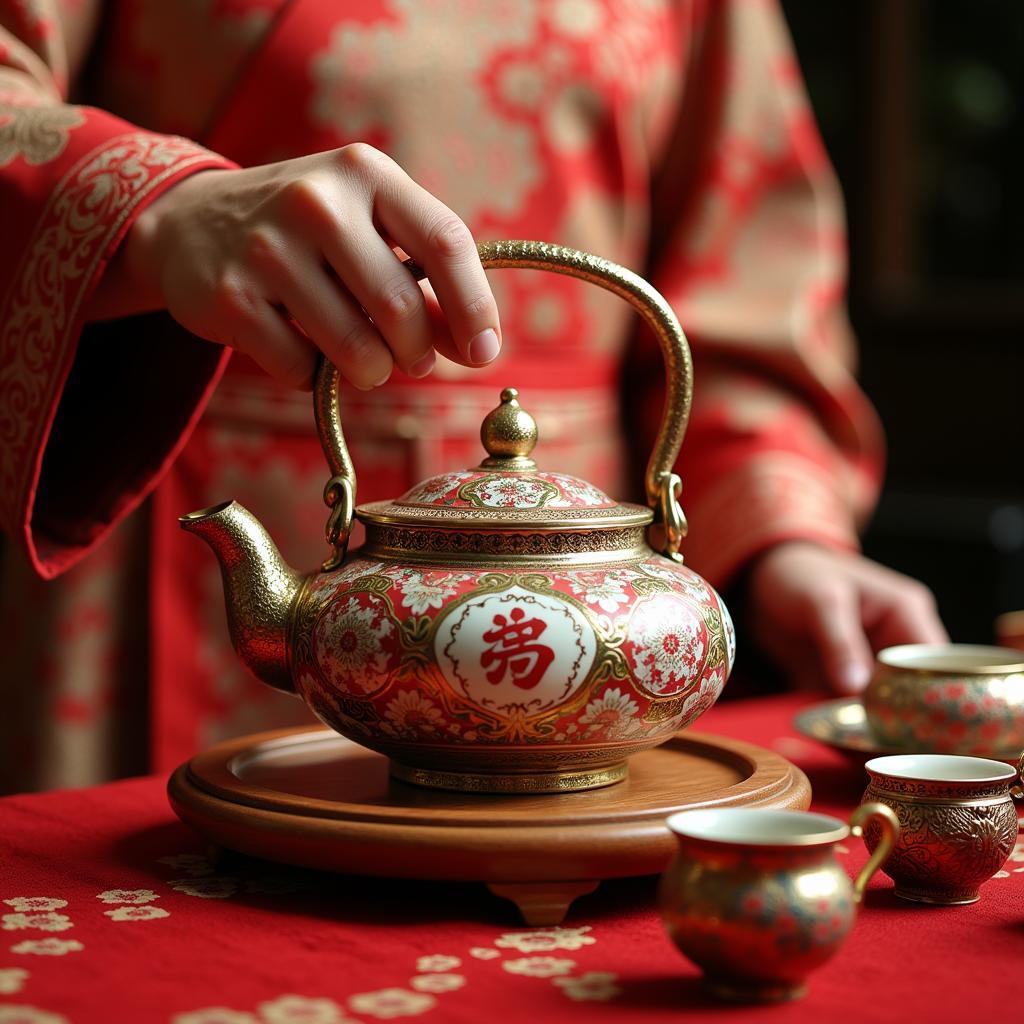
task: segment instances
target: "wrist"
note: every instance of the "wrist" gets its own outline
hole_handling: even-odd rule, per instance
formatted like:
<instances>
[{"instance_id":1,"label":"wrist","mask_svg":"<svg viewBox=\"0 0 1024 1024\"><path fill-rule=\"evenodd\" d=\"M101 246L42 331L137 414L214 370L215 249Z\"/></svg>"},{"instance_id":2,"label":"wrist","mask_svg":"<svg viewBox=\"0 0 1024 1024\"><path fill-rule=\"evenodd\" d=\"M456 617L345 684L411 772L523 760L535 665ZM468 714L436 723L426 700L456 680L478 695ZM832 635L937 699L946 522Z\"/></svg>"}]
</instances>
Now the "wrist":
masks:
<instances>
[{"instance_id":1,"label":"wrist","mask_svg":"<svg viewBox=\"0 0 1024 1024\"><path fill-rule=\"evenodd\" d=\"M134 221L125 238L119 253L121 286L123 290L137 308L133 312L148 312L166 307L161 282L162 275L159 257L160 249L158 240L165 206L171 204L174 186L149 204Z\"/></svg>"},{"instance_id":2,"label":"wrist","mask_svg":"<svg viewBox=\"0 0 1024 1024\"><path fill-rule=\"evenodd\" d=\"M149 203L138 213L118 248L90 300L86 312L87 320L114 319L167 308L165 290L166 262L173 257L168 228L176 213L193 193L192 182L214 169L205 169L176 182Z\"/></svg>"}]
</instances>

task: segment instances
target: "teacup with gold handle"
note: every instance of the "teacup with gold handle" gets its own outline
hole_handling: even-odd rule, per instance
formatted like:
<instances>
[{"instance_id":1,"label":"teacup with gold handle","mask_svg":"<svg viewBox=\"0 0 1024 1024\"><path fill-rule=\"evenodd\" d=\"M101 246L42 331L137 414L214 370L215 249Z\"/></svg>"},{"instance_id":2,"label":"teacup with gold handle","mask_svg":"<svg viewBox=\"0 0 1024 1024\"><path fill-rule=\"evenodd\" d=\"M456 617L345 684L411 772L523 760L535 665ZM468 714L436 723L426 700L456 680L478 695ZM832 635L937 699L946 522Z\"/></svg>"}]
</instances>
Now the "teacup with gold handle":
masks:
<instances>
[{"instance_id":1,"label":"teacup with gold handle","mask_svg":"<svg viewBox=\"0 0 1024 1024\"><path fill-rule=\"evenodd\" d=\"M662 878L659 901L665 927L676 946L703 970L706 985L719 997L734 1001L769 1002L799 998L805 993L808 974L836 954L853 925L867 883L894 846L900 829L895 814L884 804L861 804L848 823L826 814L752 808L727 808L679 812L666 821L679 843L677 854ZM836 846L851 835L859 835L867 822L872 822L881 838L867 863L853 882L836 858Z\"/></svg>"},{"instance_id":2,"label":"teacup with gold handle","mask_svg":"<svg viewBox=\"0 0 1024 1024\"><path fill-rule=\"evenodd\" d=\"M930 754L910 754L874 758L865 767L871 780L864 794L865 805L886 804L898 818L902 829L897 843L883 870L895 883L895 894L910 901L946 905L970 904L980 899L979 887L1001 868L1013 850L1018 837L1018 816L1013 797L1021 798L1020 774L1024 767L1024 755L1017 769L1002 762L969 756ZM884 840L875 828L869 826L864 836L869 849Z\"/></svg>"}]
</instances>

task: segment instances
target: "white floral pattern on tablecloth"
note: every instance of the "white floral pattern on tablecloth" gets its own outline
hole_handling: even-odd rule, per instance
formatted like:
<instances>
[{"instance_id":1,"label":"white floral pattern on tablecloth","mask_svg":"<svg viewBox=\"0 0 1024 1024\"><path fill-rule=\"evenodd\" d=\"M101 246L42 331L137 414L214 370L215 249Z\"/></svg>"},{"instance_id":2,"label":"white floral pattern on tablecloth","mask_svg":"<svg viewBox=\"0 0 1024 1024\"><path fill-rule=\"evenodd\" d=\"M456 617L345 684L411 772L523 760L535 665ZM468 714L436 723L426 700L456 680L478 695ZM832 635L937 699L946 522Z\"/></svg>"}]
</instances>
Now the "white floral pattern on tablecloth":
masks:
<instances>
[{"instance_id":1,"label":"white floral pattern on tablecloth","mask_svg":"<svg viewBox=\"0 0 1024 1024\"><path fill-rule=\"evenodd\" d=\"M498 950L488 947L472 947L469 951L469 955L476 959L483 960L488 960L497 958L502 955Z\"/></svg>"},{"instance_id":2,"label":"white floral pattern on tablecloth","mask_svg":"<svg viewBox=\"0 0 1024 1024\"><path fill-rule=\"evenodd\" d=\"M208 1007L174 1015L171 1019L171 1024L359 1024L346 1015L342 1007L332 999L321 997L309 997L296 994L284 994L275 999L261 1003L256 1008L256 1013L225 1007Z\"/></svg>"},{"instance_id":3,"label":"white floral pattern on tablecloth","mask_svg":"<svg viewBox=\"0 0 1024 1024\"><path fill-rule=\"evenodd\" d=\"M201 876L213 874L217 871L208 858L200 854L187 854L166 855L157 859L157 863L167 865L180 871L187 876Z\"/></svg>"},{"instance_id":4,"label":"white floral pattern on tablecloth","mask_svg":"<svg viewBox=\"0 0 1024 1024\"><path fill-rule=\"evenodd\" d=\"M416 968L417 972L433 972L442 973L451 971L461 966L462 962L459 957L441 954L420 957L417 961Z\"/></svg>"},{"instance_id":5,"label":"white floral pattern on tablecloth","mask_svg":"<svg viewBox=\"0 0 1024 1024\"><path fill-rule=\"evenodd\" d=\"M215 867L206 856L195 854L175 854L158 858L157 863L163 864L182 872L182 877L171 879L166 884L176 891L201 898L214 899L228 898L241 891L258 894L282 895L306 891L311 887L308 879L298 872L279 872L259 874L251 877L237 877L230 875L218 874Z\"/></svg>"},{"instance_id":6,"label":"white floral pattern on tablecloth","mask_svg":"<svg viewBox=\"0 0 1024 1024\"><path fill-rule=\"evenodd\" d=\"M425 992L433 994L441 994L458 990L466 984L466 979L463 975L442 973L436 974L424 974L413 977L410 981L410 987L419 992Z\"/></svg>"},{"instance_id":7,"label":"white floral pattern on tablecloth","mask_svg":"<svg viewBox=\"0 0 1024 1024\"><path fill-rule=\"evenodd\" d=\"M505 961L502 963L502 967L509 973L531 977L546 978L569 974L576 965L575 961L550 957L531 957Z\"/></svg>"},{"instance_id":8,"label":"white floral pattern on tablecloth","mask_svg":"<svg viewBox=\"0 0 1024 1024\"><path fill-rule=\"evenodd\" d=\"M27 929L36 929L51 932L57 932L64 931L73 927L73 923L67 915L49 911L41 913L15 913L2 915L2 929L9 931Z\"/></svg>"},{"instance_id":9,"label":"white floral pattern on tablecloth","mask_svg":"<svg viewBox=\"0 0 1024 1024\"><path fill-rule=\"evenodd\" d=\"M573 977L557 977L552 979L552 983L560 988L567 997L574 1001L608 1001L621 994L621 989L615 982L618 976L610 972L592 971Z\"/></svg>"},{"instance_id":10,"label":"white floral pattern on tablecloth","mask_svg":"<svg viewBox=\"0 0 1024 1024\"><path fill-rule=\"evenodd\" d=\"M260 1021L266 1024L354 1024L339 1004L329 998L313 998L287 993L272 1001L262 1003L257 1007Z\"/></svg>"},{"instance_id":11,"label":"white floral pattern on tablecloth","mask_svg":"<svg viewBox=\"0 0 1024 1024\"><path fill-rule=\"evenodd\" d=\"M211 1007L174 1015L171 1019L171 1024L260 1024L259 1020L253 1014L224 1007Z\"/></svg>"},{"instance_id":12,"label":"white floral pattern on tablecloth","mask_svg":"<svg viewBox=\"0 0 1024 1024\"><path fill-rule=\"evenodd\" d=\"M220 899L227 898L235 894L239 889L239 882L236 878L229 876L209 875L211 876L197 876L170 880L167 884L176 891L199 898L208 899Z\"/></svg>"},{"instance_id":13,"label":"white floral pattern on tablecloth","mask_svg":"<svg viewBox=\"0 0 1024 1024\"><path fill-rule=\"evenodd\" d=\"M354 1012L384 1019L391 1019L404 1016L416 1016L433 1009L437 1004L437 1000L429 994L412 992L401 988L387 988L371 992L356 994L348 998L348 1008Z\"/></svg>"},{"instance_id":14,"label":"white floral pattern on tablecloth","mask_svg":"<svg viewBox=\"0 0 1024 1024\"><path fill-rule=\"evenodd\" d=\"M597 939L587 934L591 929L590 925L571 928L557 927L538 929L528 931L505 933L496 940L494 946L501 948L514 949L523 953L545 952L555 950L576 950L586 945L593 945Z\"/></svg>"},{"instance_id":15,"label":"white floral pattern on tablecloth","mask_svg":"<svg viewBox=\"0 0 1024 1024\"><path fill-rule=\"evenodd\" d=\"M7 995L19 992L24 986L25 981L28 979L30 972L23 968L14 967L12 968L0 968L0 994Z\"/></svg>"},{"instance_id":16,"label":"white floral pattern on tablecloth","mask_svg":"<svg viewBox=\"0 0 1024 1024\"><path fill-rule=\"evenodd\" d=\"M12 953L50 956L61 956L71 952L81 951L85 947L79 940L65 940L54 938L47 938L39 940L26 940L9 948Z\"/></svg>"},{"instance_id":17,"label":"white floral pattern on tablecloth","mask_svg":"<svg viewBox=\"0 0 1024 1024\"><path fill-rule=\"evenodd\" d=\"M104 911L105 915L116 921L144 921L170 917L169 912L159 907L151 906L123 906L110 910Z\"/></svg>"},{"instance_id":18,"label":"white floral pattern on tablecloth","mask_svg":"<svg viewBox=\"0 0 1024 1024\"><path fill-rule=\"evenodd\" d=\"M0 1007L0 1024L70 1024L69 1020L62 1015L39 1009L35 1007L24 1005L6 1005Z\"/></svg>"},{"instance_id":19,"label":"white floral pattern on tablecloth","mask_svg":"<svg viewBox=\"0 0 1024 1024\"><path fill-rule=\"evenodd\" d=\"M113 889L97 894L97 899L106 904L130 904L135 905L149 903L159 898L155 892L149 889L127 890Z\"/></svg>"},{"instance_id":20,"label":"white floral pattern on tablecloth","mask_svg":"<svg viewBox=\"0 0 1024 1024\"><path fill-rule=\"evenodd\" d=\"M3 900L3 903L12 908L14 911L28 913L43 912L67 908L67 901L62 899L49 897L16 897Z\"/></svg>"}]
</instances>

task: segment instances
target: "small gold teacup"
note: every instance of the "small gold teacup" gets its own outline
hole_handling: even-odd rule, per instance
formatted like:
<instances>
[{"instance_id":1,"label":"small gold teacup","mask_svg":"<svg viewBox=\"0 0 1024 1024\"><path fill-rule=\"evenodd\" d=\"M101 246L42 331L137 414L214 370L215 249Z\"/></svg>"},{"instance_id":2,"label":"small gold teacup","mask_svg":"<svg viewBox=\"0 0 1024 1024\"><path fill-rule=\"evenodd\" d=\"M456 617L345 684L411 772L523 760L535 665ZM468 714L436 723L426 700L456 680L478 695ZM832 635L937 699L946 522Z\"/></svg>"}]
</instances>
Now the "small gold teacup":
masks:
<instances>
[{"instance_id":1,"label":"small gold teacup","mask_svg":"<svg viewBox=\"0 0 1024 1024\"><path fill-rule=\"evenodd\" d=\"M666 929L677 947L704 971L705 983L717 996L734 1001L765 1002L799 998L806 990L806 975L836 953L853 924L857 906L868 881L895 842L900 827L890 809L882 804L864 804L856 810L848 825L838 818L808 812L744 808L728 808L679 812L666 821L678 840L678 853L662 877L659 902ZM867 864L853 883L835 858L835 845L861 829L870 820L882 838Z\"/></svg>"},{"instance_id":2,"label":"small gold teacup","mask_svg":"<svg viewBox=\"0 0 1024 1024\"><path fill-rule=\"evenodd\" d=\"M875 671L863 696L864 710L873 735L887 747L914 752L961 754L1000 758L1024 747L1024 653L999 647L961 644L912 644L886 648L877 654Z\"/></svg>"},{"instance_id":3,"label":"small gold teacup","mask_svg":"<svg viewBox=\"0 0 1024 1024\"><path fill-rule=\"evenodd\" d=\"M880 757L868 761L865 767L870 778L862 806L888 805L897 816L901 827L899 839L883 870L895 883L895 894L907 900L944 905L970 904L979 900L979 886L1001 868L1014 847L1018 833L1018 814L1010 793L1019 773L1005 763L979 758L952 755L916 754ZM870 823L864 833L869 850L886 840Z\"/></svg>"}]
</instances>

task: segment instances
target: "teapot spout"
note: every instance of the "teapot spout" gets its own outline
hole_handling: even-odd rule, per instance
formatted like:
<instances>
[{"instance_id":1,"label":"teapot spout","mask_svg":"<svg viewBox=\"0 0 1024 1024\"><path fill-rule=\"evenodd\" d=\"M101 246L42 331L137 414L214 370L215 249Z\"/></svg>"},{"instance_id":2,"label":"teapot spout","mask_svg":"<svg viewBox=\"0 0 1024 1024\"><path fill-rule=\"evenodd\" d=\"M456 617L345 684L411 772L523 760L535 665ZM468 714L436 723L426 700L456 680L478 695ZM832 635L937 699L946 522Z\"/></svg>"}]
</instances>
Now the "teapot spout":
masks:
<instances>
[{"instance_id":1,"label":"teapot spout","mask_svg":"<svg viewBox=\"0 0 1024 1024\"><path fill-rule=\"evenodd\" d=\"M289 623L294 601L304 579L288 565L259 521L239 503L230 501L182 516L179 520L181 528L200 537L212 548L221 566L230 635L237 654L253 674L263 682L278 689L293 692L287 653Z\"/></svg>"}]
</instances>

